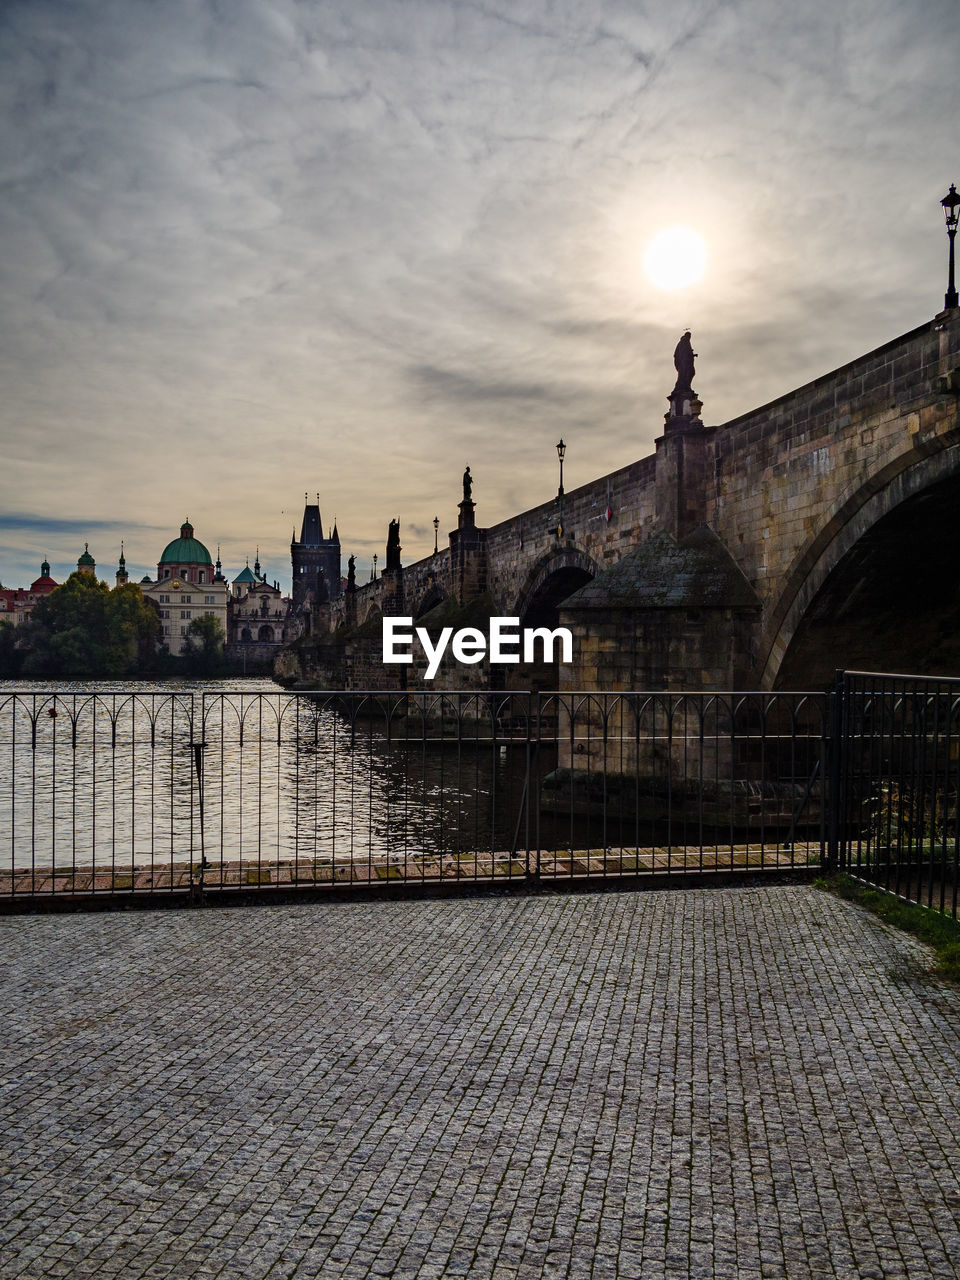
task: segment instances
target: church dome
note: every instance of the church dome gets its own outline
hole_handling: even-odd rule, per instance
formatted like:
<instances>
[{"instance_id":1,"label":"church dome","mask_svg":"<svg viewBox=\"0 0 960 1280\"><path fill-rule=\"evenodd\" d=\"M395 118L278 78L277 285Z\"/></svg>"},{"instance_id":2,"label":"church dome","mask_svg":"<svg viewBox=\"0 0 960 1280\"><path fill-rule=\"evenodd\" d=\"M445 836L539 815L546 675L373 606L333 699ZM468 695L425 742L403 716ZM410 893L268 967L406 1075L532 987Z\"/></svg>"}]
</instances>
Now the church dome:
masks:
<instances>
[{"instance_id":1,"label":"church dome","mask_svg":"<svg viewBox=\"0 0 960 1280\"><path fill-rule=\"evenodd\" d=\"M50 576L50 566L48 561L44 560L41 565L41 576L32 583L30 590L34 593L46 593L52 590L58 585Z\"/></svg>"},{"instance_id":2,"label":"church dome","mask_svg":"<svg viewBox=\"0 0 960 1280\"><path fill-rule=\"evenodd\" d=\"M209 552L205 545L193 536L194 531L192 525L186 521L181 527L180 537L170 542L163 551L159 563L181 564L185 565L194 564L208 565L213 563Z\"/></svg>"}]
</instances>

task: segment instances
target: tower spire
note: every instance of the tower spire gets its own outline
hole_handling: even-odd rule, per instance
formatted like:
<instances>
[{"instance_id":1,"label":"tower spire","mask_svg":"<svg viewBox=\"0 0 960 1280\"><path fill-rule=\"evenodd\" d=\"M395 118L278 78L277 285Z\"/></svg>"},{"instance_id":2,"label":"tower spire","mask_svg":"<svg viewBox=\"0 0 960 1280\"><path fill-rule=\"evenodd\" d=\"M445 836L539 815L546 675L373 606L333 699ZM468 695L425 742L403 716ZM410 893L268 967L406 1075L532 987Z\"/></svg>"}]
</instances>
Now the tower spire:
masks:
<instances>
[{"instance_id":1,"label":"tower spire","mask_svg":"<svg viewBox=\"0 0 960 1280\"><path fill-rule=\"evenodd\" d=\"M125 585L128 580L128 574L126 568L124 553L124 541L121 539L121 547L118 568L116 574L116 586Z\"/></svg>"}]
</instances>

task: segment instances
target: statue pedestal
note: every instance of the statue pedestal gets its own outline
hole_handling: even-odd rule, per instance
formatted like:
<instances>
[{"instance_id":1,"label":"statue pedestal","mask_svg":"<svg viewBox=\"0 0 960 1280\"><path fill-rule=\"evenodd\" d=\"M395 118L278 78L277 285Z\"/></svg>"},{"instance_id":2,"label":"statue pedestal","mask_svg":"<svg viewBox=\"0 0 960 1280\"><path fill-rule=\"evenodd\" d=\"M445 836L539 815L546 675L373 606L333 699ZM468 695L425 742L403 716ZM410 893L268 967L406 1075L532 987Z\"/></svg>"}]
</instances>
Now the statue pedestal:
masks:
<instances>
[{"instance_id":1,"label":"statue pedestal","mask_svg":"<svg viewBox=\"0 0 960 1280\"><path fill-rule=\"evenodd\" d=\"M695 392L689 388L676 389L668 398L671 407L664 416L665 420L665 432L669 433L676 430L702 427L700 415L703 406Z\"/></svg>"},{"instance_id":2,"label":"statue pedestal","mask_svg":"<svg viewBox=\"0 0 960 1280\"><path fill-rule=\"evenodd\" d=\"M470 499L464 499L458 506L459 511L458 526L460 530L475 529L475 503Z\"/></svg>"}]
</instances>

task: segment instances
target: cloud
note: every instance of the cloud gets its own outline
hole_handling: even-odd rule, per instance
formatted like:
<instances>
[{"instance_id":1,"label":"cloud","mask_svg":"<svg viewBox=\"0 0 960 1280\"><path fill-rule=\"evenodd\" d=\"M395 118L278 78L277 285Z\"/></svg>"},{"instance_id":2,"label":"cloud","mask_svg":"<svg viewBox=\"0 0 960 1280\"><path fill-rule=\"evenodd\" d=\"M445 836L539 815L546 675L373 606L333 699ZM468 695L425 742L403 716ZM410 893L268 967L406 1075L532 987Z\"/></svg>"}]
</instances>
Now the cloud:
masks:
<instances>
[{"instance_id":1,"label":"cloud","mask_svg":"<svg viewBox=\"0 0 960 1280\"><path fill-rule=\"evenodd\" d=\"M789 9L766 0L638 6L632 0L374 1L360 5L279 1L20 0L0 14L0 283L6 303L0 317L0 507L55 521L45 532L67 562L93 519L128 538L129 556L148 567L189 510L201 537L238 568L259 541L270 574L288 580L289 531L304 484L338 517L345 555L382 549L388 517L399 512L410 534L405 559L432 551L432 514L453 527L465 453L477 474L478 519L490 524L551 496L555 438L569 440L570 487L649 451L662 424L677 333L692 326L707 420L723 422L932 316L942 299L945 241L937 202L951 180L960 12L948 0L878 1L868 12L819 0ZM642 250L653 232L679 221L697 226L711 247L703 285L678 296L657 293L641 274ZM35 571L0 543L0 578ZM61 512L77 512L76 529L55 527Z\"/></svg>"},{"instance_id":2,"label":"cloud","mask_svg":"<svg viewBox=\"0 0 960 1280\"><path fill-rule=\"evenodd\" d=\"M562 396L561 389L543 384L528 384L488 381L466 374L424 365L411 368L410 376L419 397L435 395L442 399L456 404L501 400L534 400L542 402L559 400Z\"/></svg>"},{"instance_id":3,"label":"cloud","mask_svg":"<svg viewBox=\"0 0 960 1280\"><path fill-rule=\"evenodd\" d=\"M0 513L0 529L9 530L27 530L56 535L63 534L74 535L78 527L90 531L114 531L124 527L121 523L113 520L94 520L87 518L51 518L20 513Z\"/></svg>"}]
</instances>

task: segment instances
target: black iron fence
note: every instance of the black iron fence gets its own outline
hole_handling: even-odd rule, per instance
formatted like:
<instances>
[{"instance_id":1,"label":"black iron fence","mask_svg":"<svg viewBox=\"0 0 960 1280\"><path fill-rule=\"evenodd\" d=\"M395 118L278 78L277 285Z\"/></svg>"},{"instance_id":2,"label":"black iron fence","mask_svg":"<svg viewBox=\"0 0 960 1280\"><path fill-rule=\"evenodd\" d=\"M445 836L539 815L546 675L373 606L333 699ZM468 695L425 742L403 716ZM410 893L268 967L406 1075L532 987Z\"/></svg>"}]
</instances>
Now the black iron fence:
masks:
<instances>
[{"instance_id":1,"label":"black iron fence","mask_svg":"<svg viewBox=\"0 0 960 1280\"><path fill-rule=\"evenodd\" d=\"M831 821L829 852L831 863L855 877L914 901L957 916L958 869L960 861L960 680L846 672L838 676L831 737L838 745L833 757Z\"/></svg>"},{"instance_id":2,"label":"black iron fence","mask_svg":"<svg viewBox=\"0 0 960 1280\"><path fill-rule=\"evenodd\" d=\"M828 834L826 751L830 718L827 696L789 693L611 693L607 694L415 693L153 692L120 690L0 691L0 899L189 896L257 890L580 879L820 865Z\"/></svg>"}]
</instances>

